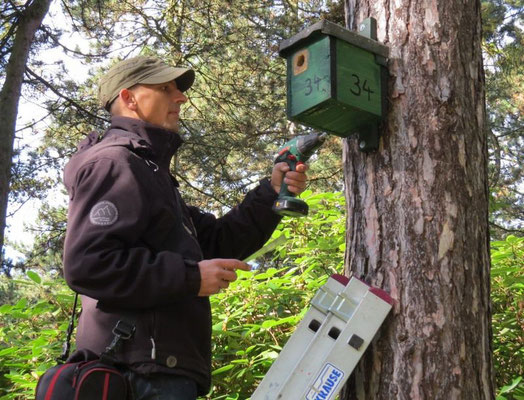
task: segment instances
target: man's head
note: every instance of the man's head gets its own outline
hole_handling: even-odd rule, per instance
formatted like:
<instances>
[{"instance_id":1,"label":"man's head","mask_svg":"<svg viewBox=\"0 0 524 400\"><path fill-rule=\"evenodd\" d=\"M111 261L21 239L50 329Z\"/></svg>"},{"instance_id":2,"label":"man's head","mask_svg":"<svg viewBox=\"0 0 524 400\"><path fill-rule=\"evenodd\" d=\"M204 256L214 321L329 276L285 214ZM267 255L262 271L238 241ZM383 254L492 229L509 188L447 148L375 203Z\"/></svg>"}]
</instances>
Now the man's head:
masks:
<instances>
[{"instance_id":1,"label":"man's head","mask_svg":"<svg viewBox=\"0 0 524 400\"><path fill-rule=\"evenodd\" d=\"M120 115L140 119L173 131L178 131L180 105L188 99L183 93L192 86L195 76L194 71L189 69L172 67L155 58L141 56L119 62L113 66L100 81L99 90L99 98L101 105L113 115Z\"/></svg>"}]
</instances>

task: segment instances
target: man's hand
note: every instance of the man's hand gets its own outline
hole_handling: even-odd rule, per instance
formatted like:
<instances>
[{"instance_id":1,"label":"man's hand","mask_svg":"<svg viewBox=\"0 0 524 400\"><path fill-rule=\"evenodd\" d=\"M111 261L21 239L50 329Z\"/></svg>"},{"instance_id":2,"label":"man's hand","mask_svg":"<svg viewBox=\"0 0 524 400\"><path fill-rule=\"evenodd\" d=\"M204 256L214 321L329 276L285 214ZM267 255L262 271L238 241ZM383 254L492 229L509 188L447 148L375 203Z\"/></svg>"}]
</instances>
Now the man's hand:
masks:
<instances>
[{"instance_id":1,"label":"man's hand","mask_svg":"<svg viewBox=\"0 0 524 400\"><path fill-rule=\"evenodd\" d=\"M248 271L252 268L247 264L239 260L233 259L211 259L200 261L198 264L201 276L201 284L198 296L209 296L217 293L223 288L227 288L230 282L235 281L237 277L235 270L240 269Z\"/></svg>"},{"instance_id":2,"label":"man's hand","mask_svg":"<svg viewBox=\"0 0 524 400\"><path fill-rule=\"evenodd\" d=\"M306 189L307 177L305 173L308 168L306 164L298 164L295 171L290 171L288 164L284 162L281 162L274 165L274 166L271 178L271 184L274 190L279 194L282 181L288 185L288 190L296 195L300 194Z\"/></svg>"}]
</instances>

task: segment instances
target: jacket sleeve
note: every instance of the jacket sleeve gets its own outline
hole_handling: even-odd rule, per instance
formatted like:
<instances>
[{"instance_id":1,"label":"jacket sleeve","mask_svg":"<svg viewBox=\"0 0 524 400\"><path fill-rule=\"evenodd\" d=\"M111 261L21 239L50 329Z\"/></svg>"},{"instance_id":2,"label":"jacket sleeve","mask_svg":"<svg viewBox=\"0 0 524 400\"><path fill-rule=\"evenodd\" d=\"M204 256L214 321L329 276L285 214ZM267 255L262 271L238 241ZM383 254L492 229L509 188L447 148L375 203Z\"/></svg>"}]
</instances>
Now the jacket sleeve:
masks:
<instances>
[{"instance_id":1,"label":"jacket sleeve","mask_svg":"<svg viewBox=\"0 0 524 400\"><path fill-rule=\"evenodd\" d=\"M189 207L192 219L196 228L199 241L205 258L229 258L244 259L263 246L279 223L282 218L271 209L277 196L268 179L263 179L258 187L248 193L242 203L228 212L223 217L217 218L210 214L201 212L197 207Z\"/></svg>"},{"instance_id":2,"label":"jacket sleeve","mask_svg":"<svg viewBox=\"0 0 524 400\"><path fill-rule=\"evenodd\" d=\"M186 263L180 254L167 251L154 253L139 240L147 227L149 215L147 188L138 183L132 163L110 159L100 159L85 166L78 171L69 190L70 196L67 231L64 252L64 274L67 282L73 290L115 307L141 309L171 303L186 296L196 296L200 287L200 272L194 263Z\"/></svg>"}]
</instances>

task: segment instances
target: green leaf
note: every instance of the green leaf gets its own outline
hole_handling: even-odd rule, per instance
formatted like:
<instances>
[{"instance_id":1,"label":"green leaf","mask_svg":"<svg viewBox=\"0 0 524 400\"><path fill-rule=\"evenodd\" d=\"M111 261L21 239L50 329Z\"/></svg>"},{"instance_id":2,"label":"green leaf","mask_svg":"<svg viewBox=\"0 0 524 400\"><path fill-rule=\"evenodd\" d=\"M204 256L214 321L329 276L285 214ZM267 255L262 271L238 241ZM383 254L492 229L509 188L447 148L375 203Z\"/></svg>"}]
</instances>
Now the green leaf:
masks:
<instances>
[{"instance_id":1,"label":"green leaf","mask_svg":"<svg viewBox=\"0 0 524 400\"><path fill-rule=\"evenodd\" d=\"M40 284L42 280L41 280L40 276L36 273L32 271L27 271L26 274L31 280L38 284Z\"/></svg>"},{"instance_id":2,"label":"green leaf","mask_svg":"<svg viewBox=\"0 0 524 400\"><path fill-rule=\"evenodd\" d=\"M249 362L249 360L247 359L235 359L237 360L233 360L232 359L231 364L246 364L246 366Z\"/></svg>"},{"instance_id":3,"label":"green leaf","mask_svg":"<svg viewBox=\"0 0 524 400\"><path fill-rule=\"evenodd\" d=\"M277 320L267 320L262 323L262 328L267 329L284 324L296 322L296 316L289 316L291 317L284 318Z\"/></svg>"},{"instance_id":4,"label":"green leaf","mask_svg":"<svg viewBox=\"0 0 524 400\"><path fill-rule=\"evenodd\" d=\"M234 368L234 366L233 364L229 364L225 366L217 369L212 372L212 376L218 375L225 372L230 370Z\"/></svg>"},{"instance_id":5,"label":"green leaf","mask_svg":"<svg viewBox=\"0 0 524 400\"><path fill-rule=\"evenodd\" d=\"M28 302L27 298L21 298L14 307L17 309L25 309L27 305Z\"/></svg>"},{"instance_id":6,"label":"green leaf","mask_svg":"<svg viewBox=\"0 0 524 400\"><path fill-rule=\"evenodd\" d=\"M6 314L10 312L13 308L13 306L8 304L3 304L5 305L0 306L0 314Z\"/></svg>"},{"instance_id":7,"label":"green leaf","mask_svg":"<svg viewBox=\"0 0 524 400\"><path fill-rule=\"evenodd\" d=\"M11 348L6 348L2 350L0 350L0 357L1 357L14 353L18 351L18 348L14 347L9 347Z\"/></svg>"},{"instance_id":8,"label":"green leaf","mask_svg":"<svg viewBox=\"0 0 524 400\"><path fill-rule=\"evenodd\" d=\"M523 377L522 376L515 378L512 382L512 383L501 388L500 389L499 394L503 394L508 393L518 386L518 384L522 381Z\"/></svg>"}]
</instances>

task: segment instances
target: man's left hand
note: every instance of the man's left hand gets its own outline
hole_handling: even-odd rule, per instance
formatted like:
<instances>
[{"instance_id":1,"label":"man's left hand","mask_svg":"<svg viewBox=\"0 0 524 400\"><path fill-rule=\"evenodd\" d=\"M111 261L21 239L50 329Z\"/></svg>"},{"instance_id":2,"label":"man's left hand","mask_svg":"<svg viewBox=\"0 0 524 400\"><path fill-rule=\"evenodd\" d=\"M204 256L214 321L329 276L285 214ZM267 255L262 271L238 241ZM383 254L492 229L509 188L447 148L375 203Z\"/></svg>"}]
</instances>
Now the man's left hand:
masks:
<instances>
[{"instance_id":1,"label":"man's left hand","mask_svg":"<svg viewBox=\"0 0 524 400\"><path fill-rule=\"evenodd\" d=\"M274 165L271 178L271 184L274 190L279 194L282 181L288 185L288 190L296 195L300 194L305 190L307 183L307 179L306 172L308 168L306 164L298 164L295 171L290 171L288 164L284 162L281 162Z\"/></svg>"}]
</instances>

